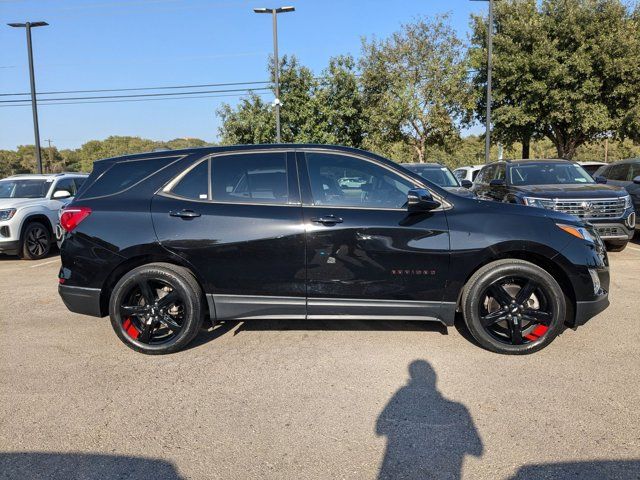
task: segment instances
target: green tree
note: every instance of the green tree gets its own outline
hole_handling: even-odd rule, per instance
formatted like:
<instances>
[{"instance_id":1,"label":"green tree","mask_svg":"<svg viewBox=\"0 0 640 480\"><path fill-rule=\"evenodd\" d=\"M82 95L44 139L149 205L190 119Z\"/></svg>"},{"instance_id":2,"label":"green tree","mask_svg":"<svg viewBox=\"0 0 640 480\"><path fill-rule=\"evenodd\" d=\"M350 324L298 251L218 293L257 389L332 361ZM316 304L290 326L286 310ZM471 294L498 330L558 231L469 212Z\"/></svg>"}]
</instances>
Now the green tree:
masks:
<instances>
[{"instance_id":1,"label":"green tree","mask_svg":"<svg viewBox=\"0 0 640 480\"><path fill-rule=\"evenodd\" d=\"M495 4L493 89L493 118L495 138L509 144L520 141L526 146L530 138L546 137L553 143L560 158L573 159L581 145L608 137L622 139L629 137L638 140L640 135L640 17L637 7L633 13L619 0L503 0ZM473 20L473 49L470 57L477 72L474 79L478 91L477 116L482 121L486 99L484 95L486 83L486 19L475 16Z\"/></svg>"},{"instance_id":2,"label":"green tree","mask_svg":"<svg viewBox=\"0 0 640 480\"><path fill-rule=\"evenodd\" d=\"M413 149L415 159L424 163L429 148L437 146L449 149L459 141L461 126L469 121L473 103L473 97L468 79L466 53L451 24L447 15L428 19L420 19L413 23L403 25L401 30L384 40L363 41L363 54L360 63L367 130L367 147L387 154L385 147L399 141L406 143Z\"/></svg>"}]
</instances>

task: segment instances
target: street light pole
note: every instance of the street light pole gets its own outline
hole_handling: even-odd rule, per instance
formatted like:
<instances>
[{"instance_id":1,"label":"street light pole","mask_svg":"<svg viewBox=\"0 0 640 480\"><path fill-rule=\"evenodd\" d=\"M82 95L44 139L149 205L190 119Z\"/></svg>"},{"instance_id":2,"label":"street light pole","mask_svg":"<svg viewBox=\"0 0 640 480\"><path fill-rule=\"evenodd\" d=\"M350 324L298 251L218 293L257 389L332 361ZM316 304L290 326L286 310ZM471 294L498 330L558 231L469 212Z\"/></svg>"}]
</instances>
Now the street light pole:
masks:
<instances>
[{"instance_id":1,"label":"street light pole","mask_svg":"<svg viewBox=\"0 0 640 480\"><path fill-rule=\"evenodd\" d=\"M37 165L37 173L42 174L42 161L40 147L40 140L37 108L35 80L32 45L31 28L35 27L46 26L49 24L45 22L27 22L25 23L9 23L8 25L15 28L25 28L26 30L29 67L31 96L35 142L35 153Z\"/></svg>"},{"instance_id":2,"label":"street light pole","mask_svg":"<svg viewBox=\"0 0 640 480\"><path fill-rule=\"evenodd\" d=\"M493 0L489 0L488 34L487 39L488 46L487 69L486 114L485 152L485 163L490 163L490 145L491 123L492 86L492 47L493 25Z\"/></svg>"},{"instance_id":3,"label":"street light pole","mask_svg":"<svg viewBox=\"0 0 640 480\"><path fill-rule=\"evenodd\" d=\"M278 45L277 22L277 13L295 12L295 8L290 6L291 7L269 8L255 8L254 13L270 13L272 16L273 40L274 54L274 69L275 91L275 98L274 102L276 117L276 143L281 143L281 137L280 114L281 103L279 98L280 94L279 87L279 64Z\"/></svg>"}]
</instances>

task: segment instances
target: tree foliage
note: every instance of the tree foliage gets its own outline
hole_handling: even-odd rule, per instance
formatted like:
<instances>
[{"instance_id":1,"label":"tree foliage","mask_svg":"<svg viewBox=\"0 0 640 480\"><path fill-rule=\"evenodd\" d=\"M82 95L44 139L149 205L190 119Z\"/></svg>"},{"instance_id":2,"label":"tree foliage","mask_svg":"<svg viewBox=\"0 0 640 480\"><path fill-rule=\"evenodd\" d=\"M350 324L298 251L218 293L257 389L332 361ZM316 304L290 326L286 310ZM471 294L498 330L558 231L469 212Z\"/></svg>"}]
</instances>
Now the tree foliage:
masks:
<instances>
[{"instance_id":1,"label":"tree foliage","mask_svg":"<svg viewBox=\"0 0 640 480\"><path fill-rule=\"evenodd\" d=\"M428 148L437 146L450 150L459 140L461 127L469 122L473 96L467 77L466 53L446 15L428 19L419 19L412 23L403 25L400 31L393 33L390 38L382 40L363 41L363 54L360 62L367 124L368 144L374 147L400 141L412 147L419 162L425 161Z\"/></svg>"},{"instance_id":2,"label":"tree foliage","mask_svg":"<svg viewBox=\"0 0 640 480\"><path fill-rule=\"evenodd\" d=\"M573 158L581 145L608 137L640 139L640 20L638 8L633 12L619 0L505 0L495 3L493 90L493 120L496 138L507 143L545 137L553 143L560 158ZM476 71L474 81L478 91L477 116L482 122L486 103L486 18L475 16L473 20L473 30L471 58Z\"/></svg>"}]
</instances>

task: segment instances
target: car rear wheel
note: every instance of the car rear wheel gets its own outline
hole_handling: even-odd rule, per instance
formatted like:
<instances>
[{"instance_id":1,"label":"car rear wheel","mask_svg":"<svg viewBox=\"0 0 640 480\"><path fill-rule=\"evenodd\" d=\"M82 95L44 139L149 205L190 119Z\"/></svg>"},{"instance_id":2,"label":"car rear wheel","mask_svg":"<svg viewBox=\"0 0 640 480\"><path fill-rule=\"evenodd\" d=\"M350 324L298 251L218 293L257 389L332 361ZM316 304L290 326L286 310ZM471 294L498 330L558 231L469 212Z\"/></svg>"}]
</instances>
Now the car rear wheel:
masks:
<instances>
[{"instance_id":1,"label":"car rear wheel","mask_svg":"<svg viewBox=\"0 0 640 480\"><path fill-rule=\"evenodd\" d=\"M21 257L30 260L37 260L46 257L50 250L51 246L51 234L46 226L39 222L30 222L23 231L22 242Z\"/></svg>"},{"instance_id":2,"label":"car rear wheel","mask_svg":"<svg viewBox=\"0 0 640 480\"><path fill-rule=\"evenodd\" d=\"M628 241L618 242L606 241L605 244L606 250L610 252L619 252L623 251L626 247L628 243Z\"/></svg>"},{"instance_id":3,"label":"car rear wheel","mask_svg":"<svg viewBox=\"0 0 640 480\"><path fill-rule=\"evenodd\" d=\"M553 277L543 269L529 262L513 259L506 259L493 262L479 269L468 281L463 291L462 306L465 321L470 332L480 345L489 350L504 354L527 354L535 352L547 346L562 331L566 314L566 300L562 289Z\"/></svg>"},{"instance_id":4,"label":"car rear wheel","mask_svg":"<svg viewBox=\"0 0 640 480\"><path fill-rule=\"evenodd\" d=\"M125 274L115 286L110 298L109 309L112 327L121 340L132 349L145 354L163 354L175 352L185 347L197 334L203 321L204 307L203 294L196 280L187 269L169 264L155 263L139 267Z\"/></svg>"}]
</instances>

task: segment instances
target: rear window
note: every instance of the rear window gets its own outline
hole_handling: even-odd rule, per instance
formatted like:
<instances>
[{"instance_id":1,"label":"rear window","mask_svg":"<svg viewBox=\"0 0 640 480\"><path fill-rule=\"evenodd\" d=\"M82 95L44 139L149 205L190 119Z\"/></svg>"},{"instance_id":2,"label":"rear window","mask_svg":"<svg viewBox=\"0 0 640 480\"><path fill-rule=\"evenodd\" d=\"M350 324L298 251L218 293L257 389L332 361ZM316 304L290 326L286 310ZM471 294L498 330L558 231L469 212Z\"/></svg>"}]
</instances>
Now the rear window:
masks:
<instances>
[{"instance_id":1,"label":"rear window","mask_svg":"<svg viewBox=\"0 0 640 480\"><path fill-rule=\"evenodd\" d=\"M83 198L108 196L121 192L131 187L159 170L179 157L161 158L155 158L124 161L115 163L102 174L98 176L96 180L86 188L83 188L81 192Z\"/></svg>"},{"instance_id":2,"label":"rear window","mask_svg":"<svg viewBox=\"0 0 640 480\"><path fill-rule=\"evenodd\" d=\"M190 199L206 200L210 197L208 196L209 184L209 175L208 168L209 162L206 160L200 163L185 174L171 190L172 194L185 198Z\"/></svg>"}]
</instances>

